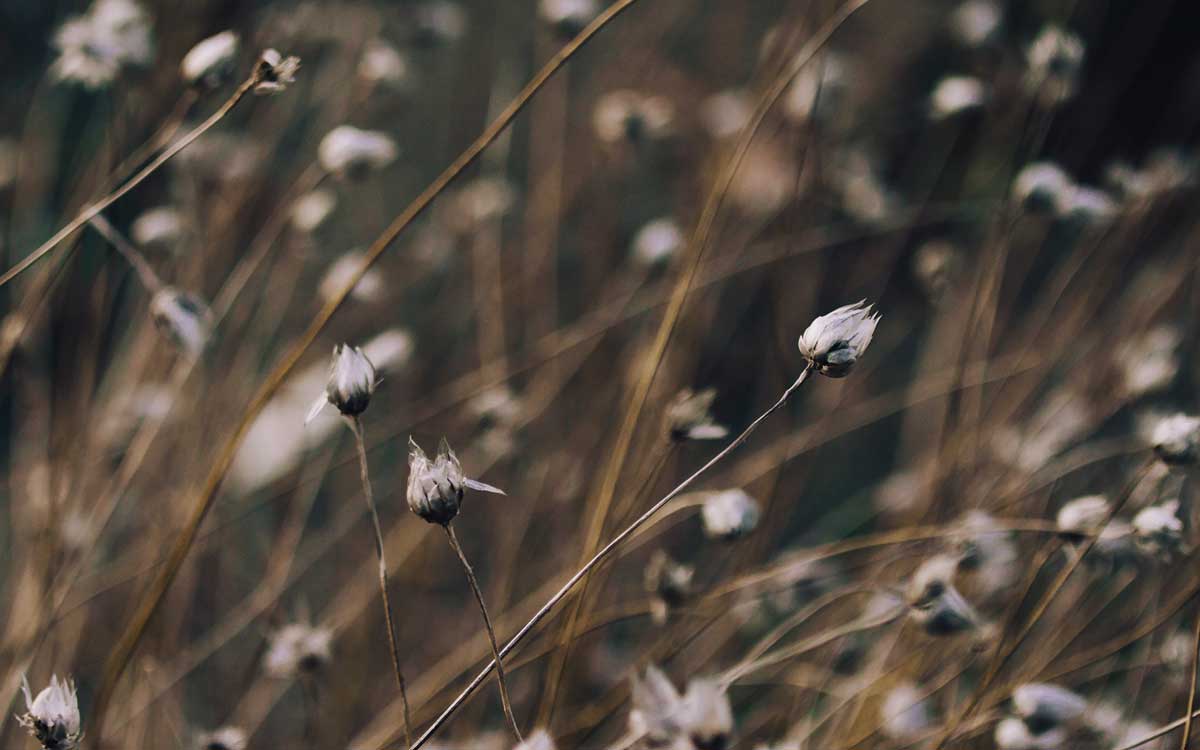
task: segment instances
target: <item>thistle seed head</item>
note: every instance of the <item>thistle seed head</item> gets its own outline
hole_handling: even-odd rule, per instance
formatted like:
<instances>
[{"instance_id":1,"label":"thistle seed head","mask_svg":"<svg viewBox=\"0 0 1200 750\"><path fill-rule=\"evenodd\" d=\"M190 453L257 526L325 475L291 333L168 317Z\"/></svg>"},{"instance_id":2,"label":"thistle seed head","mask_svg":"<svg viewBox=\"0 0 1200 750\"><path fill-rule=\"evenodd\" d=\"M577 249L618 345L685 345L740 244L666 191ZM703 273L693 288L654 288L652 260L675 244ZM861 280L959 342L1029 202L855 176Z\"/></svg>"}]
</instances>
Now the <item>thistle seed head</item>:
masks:
<instances>
[{"instance_id":1,"label":"thistle seed head","mask_svg":"<svg viewBox=\"0 0 1200 750\"><path fill-rule=\"evenodd\" d=\"M22 690L26 704L26 713L16 717L19 724L23 727L47 750L70 750L76 747L81 736L81 719L75 685L70 679L58 680L57 675L53 675L48 686L33 697L27 679L22 676Z\"/></svg>"},{"instance_id":2,"label":"thistle seed head","mask_svg":"<svg viewBox=\"0 0 1200 750\"><path fill-rule=\"evenodd\" d=\"M407 491L407 500L410 511L428 522L446 526L458 515L466 488L497 494L505 494L502 490L478 481L466 478L459 460L444 438L440 441L436 457L431 461L414 439L409 437L409 477Z\"/></svg>"}]
</instances>

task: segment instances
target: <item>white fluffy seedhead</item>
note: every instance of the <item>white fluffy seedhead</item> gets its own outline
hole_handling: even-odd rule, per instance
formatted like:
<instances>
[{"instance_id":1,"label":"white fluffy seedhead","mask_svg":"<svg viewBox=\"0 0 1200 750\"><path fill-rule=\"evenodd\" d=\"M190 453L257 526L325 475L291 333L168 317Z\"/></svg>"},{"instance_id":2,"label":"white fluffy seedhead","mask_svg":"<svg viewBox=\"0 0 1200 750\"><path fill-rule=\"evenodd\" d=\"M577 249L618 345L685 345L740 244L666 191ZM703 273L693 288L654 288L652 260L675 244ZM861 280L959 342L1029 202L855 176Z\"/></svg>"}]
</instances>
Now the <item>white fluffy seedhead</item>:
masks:
<instances>
[{"instance_id":1,"label":"white fluffy seedhead","mask_svg":"<svg viewBox=\"0 0 1200 750\"><path fill-rule=\"evenodd\" d=\"M813 320L798 342L799 349L810 365L826 376L838 378L846 376L870 344L881 316L864 300L837 309Z\"/></svg>"},{"instance_id":2,"label":"white fluffy seedhead","mask_svg":"<svg viewBox=\"0 0 1200 750\"><path fill-rule=\"evenodd\" d=\"M22 676L22 689L27 709L25 713L17 717L17 721L47 750L70 750L76 747L81 736L81 717L74 683L69 679L59 680L58 675L53 675L48 686L33 697L27 680Z\"/></svg>"}]
</instances>

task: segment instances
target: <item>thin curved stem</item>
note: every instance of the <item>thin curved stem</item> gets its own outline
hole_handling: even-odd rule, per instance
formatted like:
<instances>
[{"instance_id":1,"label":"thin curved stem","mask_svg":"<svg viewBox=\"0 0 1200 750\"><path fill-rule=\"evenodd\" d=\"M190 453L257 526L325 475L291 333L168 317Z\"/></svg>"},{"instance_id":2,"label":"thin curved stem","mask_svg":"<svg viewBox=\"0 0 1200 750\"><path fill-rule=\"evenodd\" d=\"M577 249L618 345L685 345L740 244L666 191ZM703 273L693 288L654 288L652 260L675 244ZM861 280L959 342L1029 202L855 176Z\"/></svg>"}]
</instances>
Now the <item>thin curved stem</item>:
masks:
<instances>
[{"instance_id":1,"label":"thin curved stem","mask_svg":"<svg viewBox=\"0 0 1200 750\"><path fill-rule=\"evenodd\" d=\"M254 71L216 112L145 166L120 187L83 209L78 215L35 250L13 266L0 277L0 288L26 270L108 207L129 192L147 177L223 119L260 81L261 74L260 66L256 65Z\"/></svg>"},{"instance_id":2,"label":"thin curved stem","mask_svg":"<svg viewBox=\"0 0 1200 750\"><path fill-rule=\"evenodd\" d=\"M523 640L575 586L627 539L675 497L681 493L696 480L748 439L758 426L788 401L794 393L807 379L811 369L807 367L776 402L752 422L732 441L715 456L659 500L604 546L567 581L533 616L498 653L498 657L504 657ZM442 712L417 740L412 749L417 750L452 716L487 677L500 661L496 658L482 670Z\"/></svg>"},{"instance_id":3,"label":"thin curved stem","mask_svg":"<svg viewBox=\"0 0 1200 750\"><path fill-rule=\"evenodd\" d=\"M402 674L388 589L387 567L384 549L383 536L369 476L364 430L361 420L357 415L345 417L354 435L360 464L360 474L364 496L372 519L378 560L379 583L392 662L402 701L406 747L412 748L409 705L407 698L406 682Z\"/></svg>"},{"instance_id":4,"label":"thin curved stem","mask_svg":"<svg viewBox=\"0 0 1200 750\"><path fill-rule=\"evenodd\" d=\"M496 668L501 699L504 712L519 743L524 742L511 705L506 677L494 631L481 590L473 570L458 540L452 525L448 523L443 526L450 544L462 564L472 591L479 606L490 643Z\"/></svg>"},{"instance_id":5,"label":"thin curved stem","mask_svg":"<svg viewBox=\"0 0 1200 750\"><path fill-rule=\"evenodd\" d=\"M152 295L163 288L163 283L142 254L119 232L112 225L102 214L98 214L89 220L90 225L109 242L128 263L133 267L146 290Z\"/></svg>"}]
</instances>

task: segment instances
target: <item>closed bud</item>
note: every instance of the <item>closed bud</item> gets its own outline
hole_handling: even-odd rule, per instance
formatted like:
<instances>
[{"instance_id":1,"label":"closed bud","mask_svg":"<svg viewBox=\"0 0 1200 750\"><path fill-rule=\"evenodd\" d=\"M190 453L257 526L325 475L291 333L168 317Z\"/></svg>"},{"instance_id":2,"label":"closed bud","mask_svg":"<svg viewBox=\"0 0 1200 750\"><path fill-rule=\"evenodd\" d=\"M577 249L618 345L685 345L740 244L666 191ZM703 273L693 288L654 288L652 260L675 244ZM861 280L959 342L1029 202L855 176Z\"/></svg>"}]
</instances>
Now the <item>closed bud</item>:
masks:
<instances>
[{"instance_id":1,"label":"closed bud","mask_svg":"<svg viewBox=\"0 0 1200 750\"><path fill-rule=\"evenodd\" d=\"M348 416L357 416L366 410L376 386L376 372L373 364L360 347L352 347L347 344L339 344L334 347L325 393L316 400L306 419L306 424L316 417L326 404L332 404L342 414Z\"/></svg>"},{"instance_id":2,"label":"closed bud","mask_svg":"<svg viewBox=\"0 0 1200 750\"><path fill-rule=\"evenodd\" d=\"M235 32L227 30L203 40L194 46L184 57L181 63L181 74L185 82L190 85L215 88L227 82L232 73L239 46L239 37Z\"/></svg>"},{"instance_id":3,"label":"closed bud","mask_svg":"<svg viewBox=\"0 0 1200 750\"><path fill-rule=\"evenodd\" d=\"M197 735L194 744L195 750L245 750L247 743L247 735L245 731L237 727L228 726Z\"/></svg>"},{"instance_id":4,"label":"closed bud","mask_svg":"<svg viewBox=\"0 0 1200 750\"><path fill-rule=\"evenodd\" d=\"M826 376L836 378L845 377L865 351L871 341L880 317L863 299L856 303L844 306L816 318L805 331L799 341L799 349L810 365Z\"/></svg>"},{"instance_id":5,"label":"closed bud","mask_svg":"<svg viewBox=\"0 0 1200 750\"><path fill-rule=\"evenodd\" d=\"M676 607L684 602L691 595L694 567L677 562L662 550L657 550L652 556L644 572L644 584L646 591L655 597L652 615L657 623L662 624L671 608Z\"/></svg>"},{"instance_id":6,"label":"closed bud","mask_svg":"<svg viewBox=\"0 0 1200 750\"><path fill-rule=\"evenodd\" d=\"M1111 510L1108 500L1103 495L1090 495L1077 498L1066 503L1057 513L1056 524L1062 536L1073 541L1081 541L1085 538L1098 535L1108 522Z\"/></svg>"},{"instance_id":7,"label":"closed bud","mask_svg":"<svg viewBox=\"0 0 1200 750\"><path fill-rule=\"evenodd\" d=\"M520 743L513 748L513 750L557 750L557 747L552 736L544 729L537 729Z\"/></svg>"},{"instance_id":8,"label":"closed bud","mask_svg":"<svg viewBox=\"0 0 1200 750\"><path fill-rule=\"evenodd\" d=\"M643 677L633 675L631 689L631 709L629 717L629 732L632 737L640 739L649 747L666 747L680 734L679 716L682 699L675 687L661 670L652 665L647 667Z\"/></svg>"},{"instance_id":9,"label":"closed bud","mask_svg":"<svg viewBox=\"0 0 1200 750\"><path fill-rule=\"evenodd\" d=\"M1182 545L1183 524L1178 515L1180 504L1178 498L1155 506L1144 508L1135 515L1132 524L1138 547L1150 554L1162 558L1168 558L1175 553L1181 551Z\"/></svg>"},{"instance_id":10,"label":"closed bud","mask_svg":"<svg viewBox=\"0 0 1200 750\"><path fill-rule=\"evenodd\" d=\"M586 27L597 14L598 10L595 0L541 0L539 4L539 14L545 22L549 24L560 34L568 38L575 36Z\"/></svg>"},{"instance_id":11,"label":"closed bud","mask_svg":"<svg viewBox=\"0 0 1200 750\"><path fill-rule=\"evenodd\" d=\"M329 628L316 627L300 622L287 624L270 635L268 648L264 658L264 668L268 675L278 678L290 678L302 674L311 674L319 670L330 661L332 654L332 632Z\"/></svg>"},{"instance_id":12,"label":"closed bud","mask_svg":"<svg viewBox=\"0 0 1200 750\"><path fill-rule=\"evenodd\" d=\"M155 293L151 301L151 313L158 328L180 348L193 358L199 356L206 346L211 336L213 321L212 311L204 301L195 295L170 287L164 287Z\"/></svg>"},{"instance_id":13,"label":"closed bud","mask_svg":"<svg viewBox=\"0 0 1200 750\"><path fill-rule=\"evenodd\" d=\"M440 442L437 456L431 461L411 436L409 442L409 477L407 491L408 509L427 522L447 525L458 515L466 488L497 494L505 494L502 490L478 481L466 478L459 460L444 438Z\"/></svg>"},{"instance_id":14,"label":"closed bud","mask_svg":"<svg viewBox=\"0 0 1200 750\"><path fill-rule=\"evenodd\" d=\"M1055 729L1073 726L1083 719L1088 709L1088 704L1085 699L1072 691L1056 685L1047 683L1027 683L1017 687L1012 694L1014 713L1020 717L1033 734L1038 735Z\"/></svg>"},{"instance_id":15,"label":"closed bud","mask_svg":"<svg viewBox=\"0 0 1200 750\"><path fill-rule=\"evenodd\" d=\"M723 750L729 746L733 728L733 716L727 693L715 679L699 678L689 682L679 707L678 722L683 732L691 741L694 750Z\"/></svg>"},{"instance_id":16,"label":"closed bud","mask_svg":"<svg viewBox=\"0 0 1200 750\"><path fill-rule=\"evenodd\" d=\"M933 725L933 717L929 700L926 694L912 682L902 682L888 691L880 707L880 727L885 735L896 741L912 740L927 732Z\"/></svg>"},{"instance_id":17,"label":"closed bud","mask_svg":"<svg viewBox=\"0 0 1200 750\"><path fill-rule=\"evenodd\" d=\"M726 491L710 493L702 507L702 519L705 532L709 537L727 541L733 541L753 531L757 525L761 514L757 501L740 489L731 489Z\"/></svg>"},{"instance_id":18,"label":"closed bud","mask_svg":"<svg viewBox=\"0 0 1200 750\"><path fill-rule=\"evenodd\" d=\"M978 628L982 620L974 608L953 585L958 559L948 555L939 555L928 560L917 569L909 583L906 596L909 606L909 617L927 633L935 636L952 635Z\"/></svg>"},{"instance_id":19,"label":"closed bud","mask_svg":"<svg viewBox=\"0 0 1200 750\"><path fill-rule=\"evenodd\" d=\"M16 717L19 724L23 727L47 750L70 750L76 747L81 736L81 719L75 687L70 679L59 680L54 674L48 686L33 697L27 680L22 676L22 689L26 703L26 713Z\"/></svg>"},{"instance_id":20,"label":"closed bud","mask_svg":"<svg viewBox=\"0 0 1200 750\"><path fill-rule=\"evenodd\" d=\"M668 405L666 414L669 433L671 438L676 441L693 440L718 439L725 437L729 432L726 428L716 423L710 412L716 393L715 389L710 388L697 392L685 389L677 394Z\"/></svg>"},{"instance_id":21,"label":"closed bud","mask_svg":"<svg viewBox=\"0 0 1200 750\"><path fill-rule=\"evenodd\" d=\"M997 723L993 736L996 747L1000 750L1054 750L1065 745L1068 739L1068 733L1063 729L1057 729L1048 731L1035 735L1021 719L1016 717L1006 717Z\"/></svg>"},{"instance_id":22,"label":"closed bud","mask_svg":"<svg viewBox=\"0 0 1200 750\"><path fill-rule=\"evenodd\" d=\"M364 130L347 125L343 125L333 129L323 137L318 147L318 159L322 167L329 172L340 175L346 175L357 178L363 176L371 170L383 168L395 160L397 153L397 148L394 140L383 132Z\"/></svg>"},{"instance_id":23,"label":"closed bud","mask_svg":"<svg viewBox=\"0 0 1200 750\"><path fill-rule=\"evenodd\" d=\"M1155 452L1162 461L1169 465L1193 465L1200 461L1200 417L1180 413L1160 419L1152 429L1152 441Z\"/></svg>"},{"instance_id":24,"label":"closed bud","mask_svg":"<svg viewBox=\"0 0 1200 750\"><path fill-rule=\"evenodd\" d=\"M1084 43L1079 37L1056 26L1046 26L1025 51L1028 64L1026 84L1045 106L1054 106L1062 103L1074 95L1085 52Z\"/></svg>"}]
</instances>

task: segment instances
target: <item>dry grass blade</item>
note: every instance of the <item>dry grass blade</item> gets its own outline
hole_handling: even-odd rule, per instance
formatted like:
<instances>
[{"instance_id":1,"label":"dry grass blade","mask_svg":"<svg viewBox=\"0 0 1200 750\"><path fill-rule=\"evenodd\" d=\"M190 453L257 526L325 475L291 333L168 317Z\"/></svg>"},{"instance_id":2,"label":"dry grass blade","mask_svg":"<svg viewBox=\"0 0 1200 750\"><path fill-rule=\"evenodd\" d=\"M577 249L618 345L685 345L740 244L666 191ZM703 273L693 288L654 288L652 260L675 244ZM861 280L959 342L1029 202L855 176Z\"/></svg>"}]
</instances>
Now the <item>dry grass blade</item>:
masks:
<instances>
[{"instance_id":1,"label":"dry grass blade","mask_svg":"<svg viewBox=\"0 0 1200 750\"><path fill-rule=\"evenodd\" d=\"M619 0L610 6L549 61L487 129L387 227L365 252L362 263L321 309L297 342L267 376L243 411L240 421L223 444L211 469L195 499L187 523L180 532L165 563L145 594L110 656L96 701L91 739L97 748L102 743L104 718L117 683L187 554L244 437L254 419L278 389L368 269L402 232L504 131L528 102L562 66L598 32L638 0ZM257 82L252 77L230 101L235 104ZM95 210L92 215L111 203L115 197Z\"/></svg>"}]
</instances>

